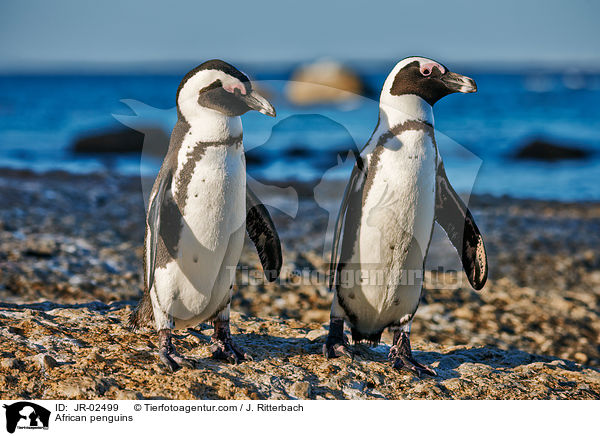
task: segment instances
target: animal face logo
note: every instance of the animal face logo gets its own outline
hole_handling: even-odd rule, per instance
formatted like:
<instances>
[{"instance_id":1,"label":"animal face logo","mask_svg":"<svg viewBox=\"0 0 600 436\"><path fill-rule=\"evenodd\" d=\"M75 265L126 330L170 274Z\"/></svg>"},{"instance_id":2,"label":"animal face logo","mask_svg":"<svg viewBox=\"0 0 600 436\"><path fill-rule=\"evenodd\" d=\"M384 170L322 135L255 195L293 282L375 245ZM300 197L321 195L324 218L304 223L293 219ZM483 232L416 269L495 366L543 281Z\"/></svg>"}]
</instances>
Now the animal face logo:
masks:
<instances>
[{"instance_id":1,"label":"animal face logo","mask_svg":"<svg viewBox=\"0 0 600 436\"><path fill-rule=\"evenodd\" d=\"M43 407L31 402L22 401L8 405L4 405L6 417L6 428L8 433L14 433L16 429L48 429L51 412Z\"/></svg>"}]
</instances>

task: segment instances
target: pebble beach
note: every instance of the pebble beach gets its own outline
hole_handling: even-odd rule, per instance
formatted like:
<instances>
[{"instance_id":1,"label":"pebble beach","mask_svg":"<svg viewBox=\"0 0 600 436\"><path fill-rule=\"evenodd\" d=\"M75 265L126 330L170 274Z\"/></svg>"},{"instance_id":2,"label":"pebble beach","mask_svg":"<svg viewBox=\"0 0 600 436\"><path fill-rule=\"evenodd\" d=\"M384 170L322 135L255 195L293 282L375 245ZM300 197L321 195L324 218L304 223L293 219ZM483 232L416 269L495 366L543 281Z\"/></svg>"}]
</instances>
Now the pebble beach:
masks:
<instances>
[{"instance_id":1,"label":"pebble beach","mask_svg":"<svg viewBox=\"0 0 600 436\"><path fill-rule=\"evenodd\" d=\"M0 292L0 392L4 398L252 398L256 399L429 398L600 398L600 202L573 203L488 196L472 196L469 203L485 239L490 267L489 281L480 293L470 289L460 268L459 259L441 229L436 227L427 263L433 280L427 282L412 328L413 347L418 358L438 371L438 377L423 379L393 371L386 359L391 340L387 333L376 349L358 345L355 362L345 358L327 362L320 354L327 331L331 295L323 282L299 280L301 274L325 272L327 264L322 242L329 215L313 201L306 186L292 186L299 195L298 215L293 218L275 209L270 209L284 247L284 269L279 282L241 281L234 287L232 328L236 339L255 359L236 366L212 360L207 345L213 327L207 324L176 333L182 352L198 359L199 367L168 375L157 363L155 334L150 328L134 334L126 327L126 320L141 294L144 206L140 178L111 174L74 175L62 172L38 173L3 169L0 180ZM248 239L240 263L240 271L260 271L260 261ZM436 287L440 278L456 285Z\"/></svg>"}]
</instances>

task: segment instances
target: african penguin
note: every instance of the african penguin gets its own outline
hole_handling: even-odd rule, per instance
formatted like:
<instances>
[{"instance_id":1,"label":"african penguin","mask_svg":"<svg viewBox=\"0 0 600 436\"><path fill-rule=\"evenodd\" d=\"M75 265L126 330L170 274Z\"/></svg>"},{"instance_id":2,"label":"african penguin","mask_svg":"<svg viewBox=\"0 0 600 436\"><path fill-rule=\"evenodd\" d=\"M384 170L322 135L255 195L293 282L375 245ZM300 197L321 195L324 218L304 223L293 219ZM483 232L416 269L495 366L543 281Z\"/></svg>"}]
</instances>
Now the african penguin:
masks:
<instances>
[{"instance_id":1,"label":"african penguin","mask_svg":"<svg viewBox=\"0 0 600 436\"><path fill-rule=\"evenodd\" d=\"M236 362L251 357L232 342L229 326L230 301L235 269L241 255L245 228L256 247L267 279L272 282L279 274L283 260L279 237L267 210L246 185L246 167L242 139L241 115L252 109L274 117L275 111L271 104L253 89L248 77L224 61L212 60L200 65L185 75L178 88L176 98L178 120L172 132L169 148L151 192L146 224L144 257L145 281L144 294L131 318L132 327L138 327L153 321L158 332L160 360L173 372L182 366L193 367L195 362L178 354L171 341L171 330L193 326L210 319L215 326L210 346L214 357Z\"/></svg>"},{"instance_id":2,"label":"african penguin","mask_svg":"<svg viewBox=\"0 0 600 436\"><path fill-rule=\"evenodd\" d=\"M435 220L443 227L461 257L462 263L471 285L478 290L484 286L487 276L487 257L482 237L469 210L449 183L435 142L432 107L436 101L453 92L470 93L476 91L476 84L472 79L449 71L445 66L430 59L419 57L410 57L400 61L386 79L381 93L379 120L374 132L357 159L344 195L335 231L330 268L330 286L334 292L328 337L323 349L325 356L331 358L351 354L343 331L345 320L350 325L354 342L365 340L377 344L385 327L393 331L393 344L388 355L395 369L408 369L420 376L424 374L435 375L435 371L416 361L412 354L409 340L410 326L421 297L424 266Z\"/></svg>"}]
</instances>

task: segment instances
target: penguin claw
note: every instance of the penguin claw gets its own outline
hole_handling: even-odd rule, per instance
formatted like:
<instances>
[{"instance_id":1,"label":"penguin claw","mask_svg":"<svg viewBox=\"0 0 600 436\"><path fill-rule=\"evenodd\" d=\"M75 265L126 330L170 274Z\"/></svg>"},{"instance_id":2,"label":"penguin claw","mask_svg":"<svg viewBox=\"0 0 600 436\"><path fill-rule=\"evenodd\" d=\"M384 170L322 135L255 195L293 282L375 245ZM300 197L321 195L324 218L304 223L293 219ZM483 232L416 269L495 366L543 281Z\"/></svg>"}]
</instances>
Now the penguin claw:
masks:
<instances>
[{"instance_id":1,"label":"penguin claw","mask_svg":"<svg viewBox=\"0 0 600 436\"><path fill-rule=\"evenodd\" d=\"M190 369L196 369L196 361L193 359L186 358L182 356L175 352L169 352L166 348L159 353L160 360L166 368L172 372L176 372L183 367Z\"/></svg>"},{"instance_id":2,"label":"penguin claw","mask_svg":"<svg viewBox=\"0 0 600 436\"><path fill-rule=\"evenodd\" d=\"M160 360L165 367L171 372L175 372L179 370L181 367L178 363L173 360L169 354L165 351L160 351L159 356Z\"/></svg>"},{"instance_id":3,"label":"penguin claw","mask_svg":"<svg viewBox=\"0 0 600 436\"><path fill-rule=\"evenodd\" d=\"M426 375L435 377L438 374L433 369L420 363L413 357L408 333L404 331L397 331L394 336L394 344L390 349L388 356L389 359L393 361L392 367L397 370L407 370L415 374L420 378Z\"/></svg>"},{"instance_id":4,"label":"penguin claw","mask_svg":"<svg viewBox=\"0 0 600 436\"><path fill-rule=\"evenodd\" d=\"M417 377L421 378L426 375L434 377L437 376L436 371L429 367L416 361L412 355L413 354L407 355L403 353L401 348L395 345L396 346L391 347L388 357L391 360L393 360L392 367L399 371L405 370L414 373Z\"/></svg>"},{"instance_id":5,"label":"penguin claw","mask_svg":"<svg viewBox=\"0 0 600 436\"><path fill-rule=\"evenodd\" d=\"M323 355L328 359L336 358L344 356L350 357L354 361L354 352L350 349L346 338L344 338L343 342L327 343L323 344Z\"/></svg>"},{"instance_id":6,"label":"penguin claw","mask_svg":"<svg viewBox=\"0 0 600 436\"><path fill-rule=\"evenodd\" d=\"M338 318L331 317L329 332L326 342L323 346L323 353L326 358L329 359L347 356L354 360L354 352L350 349L348 340L344 332L344 319L337 317Z\"/></svg>"},{"instance_id":7,"label":"penguin claw","mask_svg":"<svg viewBox=\"0 0 600 436\"><path fill-rule=\"evenodd\" d=\"M214 321L214 332L211 338L210 347L213 358L220 360L225 360L234 364L238 364L242 361L251 361L254 359L240 347L233 342L230 331L229 320L220 320L218 319Z\"/></svg>"},{"instance_id":8,"label":"penguin claw","mask_svg":"<svg viewBox=\"0 0 600 436\"><path fill-rule=\"evenodd\" d=\"M212 338L210 348L214 359L227 361L233 364L238 364L242 361L251 361L253 360L252 356L245 352L242 348L238 346L230 339L224 340Z\"/></svg>"},{"instance_id":9,"label":"penguin claw","mask_svg":"<svg viewBox=\"0 0 600 436\"><path fill-rule=\"evenodd\" d=\"M415 374L417 377L422 378L425 376L429 376L436 377L438 373L431 368L425 365L421 364L413 359L409 359L405 357L399 357L394 360L393 364L393 368L399 371L406 370Z\"/></svg>"},{"instance_id":10,"label":"penguin claw","mask_svg":"<svg viewBox=\"0 0 600 436\"><path fill-rule=\"evenodd\" d=\"M195 369L197 365L197 364L196 360L188 358L183 357L179 355L172 355L171 357L176 363L182 367L184 367L190 369Z\"/></svg>"},{"instance_id":11,"label":"penguin claw","mask_svg":"<svg viewBox=\"0 0 600 436\"><path fill-rule=\"evenodd\" d=\"M166 368L172 372L175 372L184 367L192 369L196 367L197 362L193 359L185 358L178 353L172 343L171 336L171 331L168 329L163 329L159 331L159 359Z\"/></svg>"}]
</instances>

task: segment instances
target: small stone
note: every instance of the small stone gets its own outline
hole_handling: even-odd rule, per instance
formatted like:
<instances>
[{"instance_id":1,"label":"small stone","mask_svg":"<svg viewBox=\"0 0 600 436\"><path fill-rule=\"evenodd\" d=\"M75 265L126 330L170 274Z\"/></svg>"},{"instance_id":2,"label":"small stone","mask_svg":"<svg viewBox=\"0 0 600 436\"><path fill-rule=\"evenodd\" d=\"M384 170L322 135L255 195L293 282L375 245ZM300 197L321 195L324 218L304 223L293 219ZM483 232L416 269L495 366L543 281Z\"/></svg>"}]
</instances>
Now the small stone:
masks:
<instances>
[{"instance_id":1,"label":"small stone","mask_svg":"<svg viewBox=\"0 0 600 436\"><path fill-rule=\"evenodd\" d=\"M472 310L465 306L461 306L454 311L454 313L456 317L465 319L469 320L473 319L474 315L474 313Z\"/></svg>"},{"instance_id":2,"label":"small stone","mask_svg":"<svg viewBox=\"0 0 600 436\"><path fill-rule=\"evenodd\" d=\"M302 321L306 323L316 322L320 323L327 322L329 315L329 311L327 310L310 309L305 311L302 315Z\"/></svg>"},{"instance_id":3,"label":"small stone","mask_svg":"<svg viewBox=\"0 0 600 436\"><path fill-rule=\"evenodd\" d=\"M438 365L438 368L444 370L453 369L459 366L460 362L457 360L451 357L446 356L441 359Z\"/></svg>"},{"instance_id":4,"label":"small stone","mask_svg":"<svg viewBox=\"0 0 600 436\"><path fill-rule=\"evenodd\" d=\"M121 390L115 393L115 399L120 400L139 400L142 396L137 392L129 390Z\"/></svg>"},{"instance_id":5,"label":"small stone","mask_svg":"<svg viewBox=\"0 0 600 436\"><path fill-rule=\"evenodd\" d=\"M40 239L36 240L31 239L26 241L23 253L24 255L29 256L40 257L45 258L52 257L57 251L58 247L55 241L51 239L45 238Z\"/></svg>"},{"instance_id":6,"label":"small stone","mask_svg":"<svg viewBox=\"0 0 600 436\"><path fill-rule=\"evenodd\" d=\"M588 359L588 357L585 353L581 352L576 352L574 355L575 359L580 362L584 364L587 363Z\"/></svg>"},{"instance_id":7,"label":"small stone","mask_svg":"<svg viewBox=\"0 0 600 436\"><path fill-rule=\"evenodd\" d=\"M307 339L312 342L323 336L327 334L327 331L323 329L320 329L316 330L312 330L306 335L306 339Z\"/></svg>"},{"instance_id":8,"label":"small stone","mask_svg":"<svg viewBox=\"0 0 600 436\"><path fill-rule=\"evenodd\" d=\"M69 284L73 286L77 287L81 285L86 282L86 278L84 276L76 274L69 279Z\"/></svg>"},{"instance_id":9,"label":"small stone","mask_svg":"<svg viewBox=\"0 0 600 436\"><path fill-rule=\"evenodd\" d=\"M290 391L297 397L301 399L309 399L311 395L312 391L310 383L305 381L296 382L291 386Z\"/></svg>"},{"instance_id":10,"label":"small stone","mask_svg":"<svg viewBox=\"0 0 600 436\"><path fill-rule=\"evenodd\" d=\"M42 367L43 368L47 369L49 368L53 368L59 366L59 363L51 356L47 354L41 354L39 358L39 362Z\"/></svg>"},{"instance_id":11,"label":"small stone","mask_svg":"<svg viewBox=\"0 0 600 436\"><path fill-rule=\"evenodd\" d=\"M90 397L94 397L97 391L98 384L94 379L87 377L72 377L72 378L60 381L54 387L54 389L58 394L67 398L76 399L81 399Z\"/></svg>"},{"instance_id":12,"label":"small stone","mask_svg":"<svg viewBox=\"0 0 600 436\"><path fill-rule=\"evenodd\" d=\"M21 363L18 359L14 358L5 358L0 361L0 367L7 369L15 369L19 368Z\"/></svg>"},{"instance_id":13,"label":"small stone","mask_svg":"<svg viewBox=\"0 0 600 436\"><path fill-rule=\"evenodd\" d=\"M98 362L104 362L106 359L100 354L96 351L95 350L91 352L92 353L88 356L88 360Z\"/></svg>"}]
</instances>

